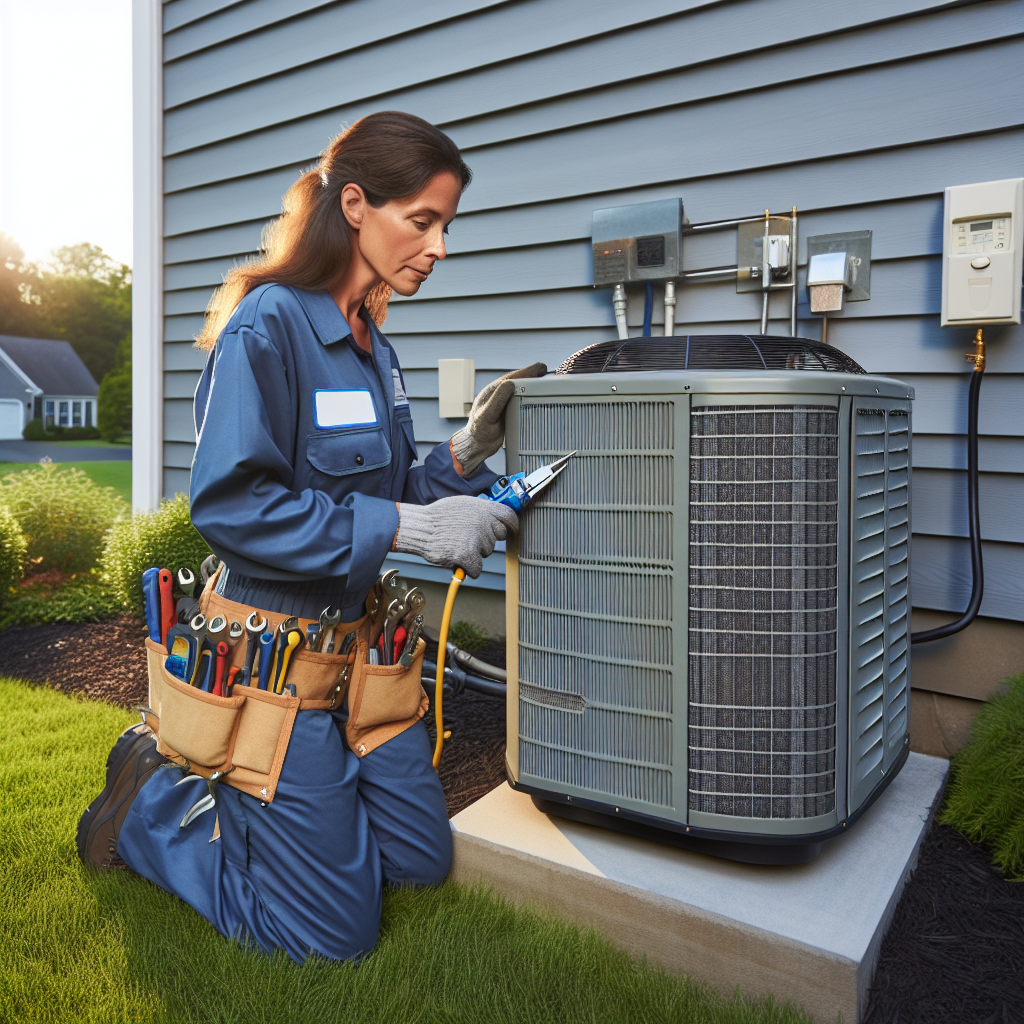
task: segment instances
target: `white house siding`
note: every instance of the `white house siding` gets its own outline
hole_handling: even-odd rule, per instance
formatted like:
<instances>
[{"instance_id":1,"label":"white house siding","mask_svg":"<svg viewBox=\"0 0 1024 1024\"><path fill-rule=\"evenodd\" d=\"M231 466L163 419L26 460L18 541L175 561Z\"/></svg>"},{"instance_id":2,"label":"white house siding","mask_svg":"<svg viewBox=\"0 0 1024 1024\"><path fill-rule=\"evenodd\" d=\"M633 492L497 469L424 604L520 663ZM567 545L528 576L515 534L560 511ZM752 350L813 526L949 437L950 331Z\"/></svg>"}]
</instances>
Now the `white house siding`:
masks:
<instances>
[{"instance_id":1,"label":"white house siding","mask_svg":"<svg viewBox=\"0 0 1024 1024\"><path fill-rule=\"evenodd\" d=\"M341 125L380 108L409 110L443 127L458 143L476 174L450 235L450 255L415 299L393 301L386 328L404 366L422 452L458 426L437 416L437 358L474 357L478 388L503 371L540 358L552 366L582 346L614 336L610 293L590 288L589 231L593 208L679 195L692 222L800 208L802 236L849 229L873 230L872 299L851 305L831 322L829 339L873 372L898 376L915 386L914 599L918 607L960 611L969 592L964 444L970 331L939 329L942 188L1024 174L1024 3L1020 0L949 4L886 0L836 5L815 0L653 1L629 4L599 0L350 0L346 2L174 0L164 6L165 493L186 489L194 440L190 399L204 359L191 345L208 298L227 267L257 247L262 225L280 210L281 195ZM981 498L986 567L985 615L1024 620L1024 338L1020 328L992 328L981 412ZM760 300L722 283L681 287L676 332L754 331ZM734 234L685 240L685 267L691 271L734 261ZM803 303L800 333L817 338L821 326ZM641 323L641 295L630 298L630 324Z\"/></svg>"}]
</instances>

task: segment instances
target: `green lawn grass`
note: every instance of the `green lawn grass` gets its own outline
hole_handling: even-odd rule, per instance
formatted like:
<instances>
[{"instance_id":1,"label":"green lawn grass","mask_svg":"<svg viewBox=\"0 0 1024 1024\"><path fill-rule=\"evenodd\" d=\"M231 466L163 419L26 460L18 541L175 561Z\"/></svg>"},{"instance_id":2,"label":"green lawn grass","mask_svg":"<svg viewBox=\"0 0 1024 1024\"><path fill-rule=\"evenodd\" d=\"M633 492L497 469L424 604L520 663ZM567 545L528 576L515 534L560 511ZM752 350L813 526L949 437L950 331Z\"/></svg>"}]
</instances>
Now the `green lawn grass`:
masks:
<instances>
[{"instance_id":1,"label":"green lawn grass","mask_svg":"<svg viewBox=\"0 0 1024 1024\"><path fill-rule=\"evenodd\" d=\"M110 460L104 461L60 462L58 466L78 468L84 472L98 485L113 487L126 501L131 502L132 469L132 460ZM19 472L37 463L0 463L0 477ZM68 446L77 442L67 442Z\"/></svg>"},{"instance_id":2,"label":"green lawn grass","mask_svg":"<svg viewBox=\"0 0 1024 1024\"><path fill-rule=\"evenodd\" d=\"M317 959L298 966L280 954L268 958L226 941L186 905L138 877L126 873L92 874L79 865L72 838L77 818L102 785L105 756L115 737L135 717L116 708L9 680L0 680L0 934L0 1021L37 1022L301 1022L445 1022L676 1022L680 1024L778 1024L808 1020L798 1010L772 1002L721 998L701 986L632 961L596 935L511 906L489 893L448 883L435 889L386 893L379 946L358 968Z\"/></svg>"}]
</instances>

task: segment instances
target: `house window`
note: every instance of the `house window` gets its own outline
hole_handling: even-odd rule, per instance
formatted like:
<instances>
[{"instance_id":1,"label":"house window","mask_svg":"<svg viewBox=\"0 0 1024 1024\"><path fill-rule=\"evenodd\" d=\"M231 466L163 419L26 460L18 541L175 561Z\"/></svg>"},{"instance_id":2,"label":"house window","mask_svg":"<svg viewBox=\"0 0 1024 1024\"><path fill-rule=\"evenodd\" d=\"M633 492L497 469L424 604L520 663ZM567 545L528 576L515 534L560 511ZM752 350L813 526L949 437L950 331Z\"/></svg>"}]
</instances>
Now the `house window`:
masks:
<instances>
[{"instance_id":1,"label":"house window","mask_svg":"<svg viewBox=\"0 0 1024 1024\"><path fill-rule=\"evenodd\" d=\"M84 404L84 426L89 427L93 426L92 409L93 403L87 400Z\"/></svg>"},{"instance_id":2,"label":"house window","mask_svg":"<svg viewBox=\"0 0 1024 1024\"><path fill-rule=\"evenodd\" d=\"M59 408L59 426L65 427L69 425L69 402L65 401L58 402Z\"/></svg>"},{"instance_id":3,"label":"house window","mask_svg":"<svg viewBox=\"0 0 1024 1024\"><path fill-rule=\"evenodd\" d=\"M54 401L48 400L45 403L45 416L44 425L46 429L52 429L54 426L54 421L55 405Z\"/></svg>"},{"instance_id":4,"label":"house window","mask_svg":"<svg viewBox=\"0 0 1024 1024\"><path fill-rule=\"evenodd\" d=\"M72 404L72 425L79 428L82 424L82 401L74 401Z\"/></svg>"}]
</instances>

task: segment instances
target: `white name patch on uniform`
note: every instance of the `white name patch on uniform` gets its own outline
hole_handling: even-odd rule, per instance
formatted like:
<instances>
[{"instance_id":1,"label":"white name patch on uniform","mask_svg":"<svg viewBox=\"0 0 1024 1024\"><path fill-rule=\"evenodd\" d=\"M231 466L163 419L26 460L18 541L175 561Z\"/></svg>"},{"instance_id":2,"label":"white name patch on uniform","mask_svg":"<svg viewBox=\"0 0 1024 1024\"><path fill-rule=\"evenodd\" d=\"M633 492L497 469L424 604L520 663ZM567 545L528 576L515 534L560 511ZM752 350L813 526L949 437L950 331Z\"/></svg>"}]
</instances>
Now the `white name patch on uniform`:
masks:
<instances>
[{"instance_id":1,"label":"white name patch on uniform","mask_svg":"<svg viewBox=\"0 0 1024 1024\"><path fill-rule=\"evenodd\" d=\"M394 402L395 407L404 406L409 406L409 401L405 391L400 372L396 367L392 367L392 372L394 384L395 399Z\"/></svg>"},{"instance_id":2,"label":"white name patch on uniform","mask_svg":"<svg viewBox=\"0 0 1024 1024\"><path fill-rule=\"evenodd\" d=\"M365 389L337 390L319 389L314 392L314 414L316 427L320 429L377 424L377 417L370 392Z\"/></svg>"}]
</instances>

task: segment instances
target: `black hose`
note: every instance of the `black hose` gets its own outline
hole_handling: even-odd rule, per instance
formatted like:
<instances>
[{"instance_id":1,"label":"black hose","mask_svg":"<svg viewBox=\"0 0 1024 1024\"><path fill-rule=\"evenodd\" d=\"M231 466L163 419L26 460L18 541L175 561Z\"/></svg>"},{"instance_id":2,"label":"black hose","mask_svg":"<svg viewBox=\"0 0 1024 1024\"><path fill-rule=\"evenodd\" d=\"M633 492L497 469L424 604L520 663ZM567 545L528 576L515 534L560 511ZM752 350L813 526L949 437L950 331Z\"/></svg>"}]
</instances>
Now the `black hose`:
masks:
<instances>
[{"instance_id":1,"label":"black hose","mask_svg":"<svg viewBox=\"0 0 1024 1024\"><path fill-rule=\"evenodd\" d=\"M984 371L976 369L971 375L968 417L968 510L972 572L972 591L968 607L960 618L945 625L910 635L912 645L946 638L964 629L977 617L982 601L984 586L984 579L979 506L978 425L979 395Z\"/></svg>"},{"instance_id":2,"label":"black hose","mask_svg":"<svg viewBox=\"0 0 1024 1024\"><path fill-rule=\"evenodd\" d=\"M507 692L506 684L467 673L458 672L461 679L457 677L451 668L445 668L445 679L452 684L452 689L456 694L461 693L463 688L488 695L504 698ZM436 684L436 663L424 660L422 678L424 682Z\"/></svg>"}]
</instances>

